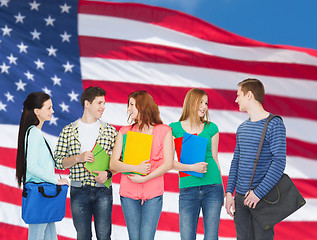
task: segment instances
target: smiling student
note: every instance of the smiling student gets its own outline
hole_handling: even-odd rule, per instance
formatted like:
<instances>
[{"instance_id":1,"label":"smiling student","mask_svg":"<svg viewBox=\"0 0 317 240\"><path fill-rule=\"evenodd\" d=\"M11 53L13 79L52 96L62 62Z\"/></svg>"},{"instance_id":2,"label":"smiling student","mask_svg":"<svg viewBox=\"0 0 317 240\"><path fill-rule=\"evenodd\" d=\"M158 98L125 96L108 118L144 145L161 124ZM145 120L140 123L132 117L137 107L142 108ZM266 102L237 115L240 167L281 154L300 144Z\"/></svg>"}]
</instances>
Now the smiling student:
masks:
<instances>
[{"instance_id":1,"label":"smiling student","mask_svg":"<svg viewBox=\"0 0 317 240\"><path fill-rule=\"evenodd\" d=\"M118 134L111 158L110 163L110 168L119 172L131 172L148 173L144 176L133 174L128 175L124 174L121 175L120 189L119 193L123 212L127 227L130 240L154 240L155 234L162 209L164 186L164 181L163 174L172 168L173 163L172 140L172 135L170 127L162 123L159 113L159 109L157 105L150 94L145 91L137 91L131 93L128 98L128 106L127 111L133 124L121 128ZM153 135L152 145L150 158L138 165L131 165L121 162L120 159L123 149L123 135L130 131Z\"/></svg>"},{"instance_id":2,"label":"smiling student","mask_svg":"<svg viewBox=\"0 0 317 240\"><path fill-rule=\"evenodd\" d=\"M204 239L213 240L218 238L218 232L221 208L223 204L224 196L220 166L218 160L218 154L219 132L217 125L209 121L208 106L208 97L206 92L201 89L191 89L185 96L182 113L178 122L171 123L173 137L178 138L183 137L184 133L194 134L207 139L207 146L205 158L205 162L198 163L191 165L181 163L174 159L173 169L180 171L193 171L203 173L203 177L187 176L179 178L179 220L181 240L191 240L196 239L197 226L200 212L201 209L203 214L204 235Z\"/></svg>"},{"instance_id":3,"label":"smiling student","mask_svg":"<svg viewBox=\"0 0 317 240\"><path fill-rule=\"evenodd\" d=\"M111 155L117 133L113 126L100 120L105 109L105 90L98 87L89 87L82 92L81 101L84 110L82 118L64 127L59 136L54 156L56 162L57 168L62 169L70 168L71 189L70 194L71 208L73 223L77 232L77 240L86 240L91 239L92 235L91 227L92 221L92 215L94 218L94 222L97 239L107 240L111 239L112 191L112 187L107 188L104 184L108 178L111 178L112 174L111 170L99 171L96 177L89 172L84 167L85 162L94 162L94 156L91 151L97 141L104 149L108 155Z\"/></svg>"},{"instance_id":4,"label":"smiling student","mask_svg":"<svg viewBox=\"0 0 317 240\"><path fill-rule=\"evenodd\" d=\"M34 92L29 94L23 104L23 110L20 122L18 139L18 143L16 163L16 175L19 188L22 183L33 182L39 183L42 182L46 182L59 185L68 184L67 179L61 179L57 180L55 177L54 167L54 161L51 155L49 147L50 147L48 140L45 139L41 130L45 121L50 121L53 113L54 113L52 101L48 94L41 92ZM51 223L33 224L29 224L28 237L29 240L39 240L46 239L57 240L57 236L55 222L49 222ZM27 153L25 157L25 152Z\"/></svg>"}]
</instances>

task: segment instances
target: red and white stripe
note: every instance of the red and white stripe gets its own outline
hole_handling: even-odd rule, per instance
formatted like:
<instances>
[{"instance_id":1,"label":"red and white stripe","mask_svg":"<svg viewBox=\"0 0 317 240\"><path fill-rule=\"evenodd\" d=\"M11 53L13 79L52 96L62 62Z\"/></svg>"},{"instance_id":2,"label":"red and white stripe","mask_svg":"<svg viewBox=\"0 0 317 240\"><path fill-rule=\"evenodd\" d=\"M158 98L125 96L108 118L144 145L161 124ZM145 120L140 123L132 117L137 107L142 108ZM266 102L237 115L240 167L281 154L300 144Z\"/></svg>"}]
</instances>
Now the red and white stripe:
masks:
<instances>
[{"instance_id":1,"label":"red and white stripe","mask_svg":"<svg viewBox=\"0 0 317 240\"><path fill-rule=\"evenodd\" d=\"M316 175L317 163L317 94L317 50L271 45L248 39L228 32L196 18L182 13L161 8L137 4L128 4L84 1L80 1L79 10L79 35L81 68L84 88L93 85L102 87L107 91L106 108L103 119L118 128L127 124L126 104L128 94L135 90L147 90L159 105L163 121L168 124L173 121L177 121L180 116L184 96L190 88L196 87L205 89L209 96L209 109L211 118L220 128L219 160L226 183L235 144L235 132L239 124L247 118L246 113L240 113L235 103L237 83L248 77L258 78L264 83L266 90L264 107L271 112L282 116L287 129L287 164L286 171L293 179L296 185L307 200L307 204L301 209L276 226L276 239L297 239L310 240L317 239L317 234L313 229L317 227L317 217L313 213L317 211L317 179ZM21 190L16 187L14 175L17 133L18 126L0 125L1 136L0 143L0 191L0 239L16 239L15 231L21 233L21 239L26 239L27 227L20 218ZM178 178L176 172L172 171L164 175L166 180L163 211L159 223L156 239L179 239L178 214ZM128 239L118 194L120 174L114 177L113 239ZM68 199L66 217L62 222L56 225L60 239L75 239L76 235L72 222ZM219 237L224 240L235 239L234 224L223 208L221 215ZM200 217L198 228L198 239L203 239L202 217ZM56 142L56 137L48 136L53 146Z\"/></svg>"}]
</instances>

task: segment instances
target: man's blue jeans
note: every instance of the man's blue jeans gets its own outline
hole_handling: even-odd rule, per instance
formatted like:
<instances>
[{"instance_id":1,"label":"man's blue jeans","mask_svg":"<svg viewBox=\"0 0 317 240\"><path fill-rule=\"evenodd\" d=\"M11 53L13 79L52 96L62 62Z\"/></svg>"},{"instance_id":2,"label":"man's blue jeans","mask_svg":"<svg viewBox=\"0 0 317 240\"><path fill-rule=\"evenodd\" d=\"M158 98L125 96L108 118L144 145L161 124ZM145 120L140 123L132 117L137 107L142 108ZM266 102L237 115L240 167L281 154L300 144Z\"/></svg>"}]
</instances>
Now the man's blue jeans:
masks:
<instances>
[{"instance_id":1,"label":"man's blue jeans","mask_svg":"<svg viewBox=\"0 0 317 240\"><path fill-rule=\"evenodd\" d=\"M142 206L142 200L136 200L129 198L120 196L122 209L127 227L129 236L129 240L154 240L155 235L158 223L162 209L163 200L162 195L149 200L145 200Z\"/></svg>"},{"instance_id":2,"label":"man's blue jeans","mask_svg":"<svg viewBox=\"0 0 317 240\"><path fill-rule=\"evenodd\" d=\"M237 234L237 240L273 240L274 238L274 229L265 230L261 229L261 228L256 221L252 216L248 206L244 206L244 195L236 193L235 196L235 213L234 218L235 226Z\"/></svg>"},{"instance_id":3,"label":"man's blue jeans","mask_svg":"<svg viewBox=\"0 0 317 240\"><path fill-rule=\"evenodd\" d=\"M77 232L77 240L90 240L92 237L91 222L92 224L92 216L94 216L94 222L96 234L98 240L111 240L111 226L112 204L113 201L112 196L112 187L109 188L105 187L94 187L86 185L82 187L71 187L70 195L72 216L74 225Z\"/></svg>"},{"instance_id":4,"label":"man's blue jeans","mask_svg":"<svg viewBox=\"0 0 317 240\"><path fill-rule=\"evenodd\" d=\"M218 239L218 233L220 218L221 206L222 208L224 197L223 188L221 184L214 184L212 185L207 185L194 187L182 188L180 189L179 202L179 219L181 239L184 240L195 240L196 238L197 227L200 211L202 208L204 231L204 240L214 240Z\"/></svg>"}]
</instances>

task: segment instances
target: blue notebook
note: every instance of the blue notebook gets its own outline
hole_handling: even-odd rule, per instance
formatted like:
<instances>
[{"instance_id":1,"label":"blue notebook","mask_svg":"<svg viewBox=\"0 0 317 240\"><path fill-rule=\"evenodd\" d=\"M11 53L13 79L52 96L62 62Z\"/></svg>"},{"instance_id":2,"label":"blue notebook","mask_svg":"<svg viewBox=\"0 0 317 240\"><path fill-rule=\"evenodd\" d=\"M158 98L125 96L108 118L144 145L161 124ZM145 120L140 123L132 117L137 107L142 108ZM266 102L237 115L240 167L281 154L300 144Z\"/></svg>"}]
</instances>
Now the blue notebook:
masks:
<instances>
[{"instance_id":1,"label":"blue notebook","mask_svg":"<svg viewBox=\"0 0 317 240\"><path fill-rule=\"evenodd\" d=\"M205 162L205 160L207 145L208 140L206 138L198 136L184 132L182 146L181 151L180 162L186 164L194 164L200 162ZM192 171L184 171L184 172L193 176L199 177L202 178L204 173L200 173Z\"/></svg>"}]
</instances>

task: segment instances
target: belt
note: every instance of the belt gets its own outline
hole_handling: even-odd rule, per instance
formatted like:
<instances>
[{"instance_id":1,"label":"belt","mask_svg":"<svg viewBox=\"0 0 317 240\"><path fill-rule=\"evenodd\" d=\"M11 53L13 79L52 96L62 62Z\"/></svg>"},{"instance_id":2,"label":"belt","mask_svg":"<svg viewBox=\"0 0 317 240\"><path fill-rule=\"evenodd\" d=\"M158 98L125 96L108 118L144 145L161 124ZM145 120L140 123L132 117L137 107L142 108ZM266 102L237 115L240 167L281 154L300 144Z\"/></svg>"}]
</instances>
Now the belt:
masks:
<instances>
[{"instance_id":1,"label":"belt","mask_svg":"<svg viewBox=\"0 0 317 240\"><path fill-rule=\"evenodd\" d=\"M80 187L84 186L81 181L77 181L71 180L70 185L73 187ZM107 187L103 184L99 184L101 183L96 182L95 187Z\"/></svg>"}]
</instances>

